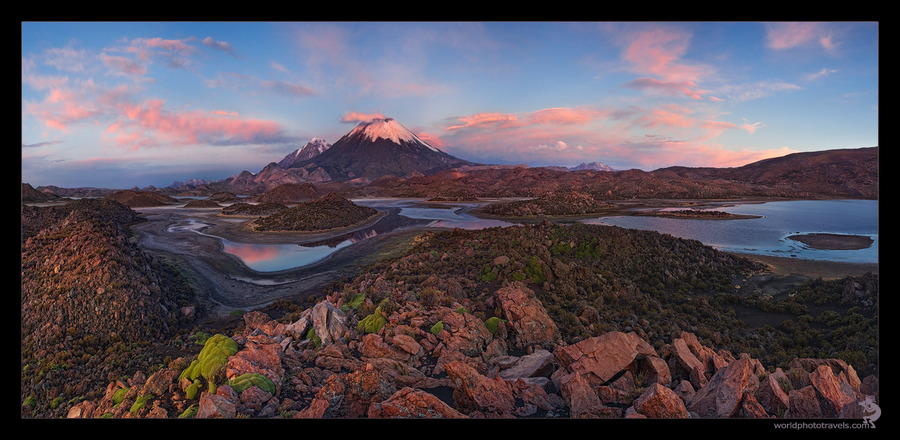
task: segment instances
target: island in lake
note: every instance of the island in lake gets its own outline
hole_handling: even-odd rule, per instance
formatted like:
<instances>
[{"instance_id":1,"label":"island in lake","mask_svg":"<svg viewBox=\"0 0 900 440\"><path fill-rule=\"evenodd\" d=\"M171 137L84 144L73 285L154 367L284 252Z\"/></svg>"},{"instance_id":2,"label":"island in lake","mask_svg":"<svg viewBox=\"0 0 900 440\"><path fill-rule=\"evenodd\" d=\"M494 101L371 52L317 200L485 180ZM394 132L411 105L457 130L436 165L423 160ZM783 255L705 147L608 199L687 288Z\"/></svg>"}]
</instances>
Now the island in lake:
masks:
<instances>
[{"instance_id":1,"label":"island in lake","mask_svg":"<svg viewBox=\"0 0 900 440\"><path fill-rule=\"evenodd\" d=\"M786 238L800 242L814 249L823 250L852 250L865 249L871 246L874 241L871 237L866 236L842 234L816 233L810 233L812 234L792 235Z\"/></svg>"},{"instance_id":2,"label":"island in lake","mask_svg":"<svg viewBox=\"0 0 900 440\"><path fill-rule=\"evenodd\" d=\"M686 219L728 220L739 219L745 219L760 218L762 216L741 214L736 214L715 210L701 210L687 209L683 210L664 211L660 210L637 212L633 215Z\"/></svg>"}]
</instances>

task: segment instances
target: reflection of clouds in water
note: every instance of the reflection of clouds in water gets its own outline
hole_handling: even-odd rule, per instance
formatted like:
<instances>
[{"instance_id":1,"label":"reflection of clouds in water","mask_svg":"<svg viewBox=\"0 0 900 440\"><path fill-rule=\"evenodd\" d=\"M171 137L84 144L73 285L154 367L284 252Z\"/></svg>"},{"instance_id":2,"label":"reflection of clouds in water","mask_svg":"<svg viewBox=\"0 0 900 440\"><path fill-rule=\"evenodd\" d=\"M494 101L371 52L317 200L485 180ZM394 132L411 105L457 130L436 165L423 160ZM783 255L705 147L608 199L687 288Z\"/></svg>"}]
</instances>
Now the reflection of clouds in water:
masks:
<instances>
[{"instance_id":1,"label":"reflection of clouds in water","mask_svg":"<svg viewBox=\"0 0 900 440\"><path fill-rule=\"evenodd\" d=\"M273 246L231 243L226 243L224 246L224 251L238 257L247 263L252 264L264 261L268 261L278 257L280 252L277 248Z\"/></svg>"}]
</instances>

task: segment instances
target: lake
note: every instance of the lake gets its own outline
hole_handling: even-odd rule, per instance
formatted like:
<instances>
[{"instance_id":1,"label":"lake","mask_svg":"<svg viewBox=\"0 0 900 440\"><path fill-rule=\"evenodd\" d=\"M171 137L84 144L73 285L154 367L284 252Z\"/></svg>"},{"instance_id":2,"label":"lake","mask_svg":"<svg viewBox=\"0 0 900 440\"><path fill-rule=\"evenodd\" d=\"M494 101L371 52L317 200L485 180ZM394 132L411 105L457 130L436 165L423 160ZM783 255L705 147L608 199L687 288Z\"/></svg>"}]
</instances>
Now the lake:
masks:
<instances>
[{"instance_id":1,"label":"lake","mask_svg":"<svg viewBox=\"0 0 900 440\"><path fill-rule=\"evenodd\" d=\"M748 214L762 217L751 219L723 220L680 219L644 216L619 216L582 220L586 223L612 225L635 229L652 230L683 238L696 240L724 251L819 260L859 263L878 263L878 202L869 200L804 200L800 201L784 201L726 206L716 209L735 214ZM874 240L869 248L858 250L816 250L786 237L808 233L845 234L867 236Z\"/></svg>"},{"instance_id":2,"label":"lake","mask_svg":"<svg viewBox=\"0 0 900 440\"><path fill-rule=\"evenodd\" d=\"M221 240L223 247L223 251L238 258L249 268L258 272L271 272L303 267L319 262L336 252L357 242L389 232L412 227L479 229L498 226L508 226L514 224L505 221L481 219L462 212L465 208L478 205L474 203L435 204L430 206L420 200L404 199L364 199L353 201L357 204L388 212L388 214L369 227L331 239L326 242L306 244L275 244L239 243L201 231L210 225L192 218L185 224L168 227L169 232L189 231Z\"/></svg>"}]
</instances>

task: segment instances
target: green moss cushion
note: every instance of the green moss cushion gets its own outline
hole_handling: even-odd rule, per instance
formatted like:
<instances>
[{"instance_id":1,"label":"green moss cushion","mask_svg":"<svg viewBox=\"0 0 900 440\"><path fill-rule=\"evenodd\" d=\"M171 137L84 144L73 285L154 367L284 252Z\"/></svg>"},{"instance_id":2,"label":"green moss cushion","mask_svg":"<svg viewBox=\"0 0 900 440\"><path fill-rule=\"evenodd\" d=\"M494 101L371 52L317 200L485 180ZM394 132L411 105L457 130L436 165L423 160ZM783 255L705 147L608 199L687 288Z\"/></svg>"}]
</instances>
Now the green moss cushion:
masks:
<instances>
[{"instance_id":1,"label":"green moss cushion","mask_svg":"<svg viewBox=\"0 0 900 440\"><path fill-rule=\"evenodd\" d=\"M261 389L274 395L276 391L274 383L267 377L258 373L247 373L232 379L229 384L236 392L240 393L252 386L256 386Z\"/></svg>"}]
</instances>

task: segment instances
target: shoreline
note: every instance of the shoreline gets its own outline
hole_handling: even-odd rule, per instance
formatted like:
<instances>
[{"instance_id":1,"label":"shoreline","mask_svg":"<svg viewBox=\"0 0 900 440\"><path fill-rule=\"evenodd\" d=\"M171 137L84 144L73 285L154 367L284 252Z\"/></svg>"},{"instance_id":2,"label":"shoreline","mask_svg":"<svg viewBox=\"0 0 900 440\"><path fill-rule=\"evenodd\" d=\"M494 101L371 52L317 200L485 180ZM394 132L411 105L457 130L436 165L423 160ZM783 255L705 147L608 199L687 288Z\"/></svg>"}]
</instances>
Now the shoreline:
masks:
<instances>
[{"instance_id":1,"label":"shoreline","mask_svg":"<svg viewBox=\"0 0 900 440\"><path fill-rule=\"evenodd\" d=\"M175 206L134 209L149 221L133 228L135 238L144 249L172 260L189 272L202 297L214 303L211 313L220 316L236 309L256 309L281 298L298 298L317 293L328 284L354 274L365 264L406 249L414 236L430 228L426 226L405 227L368 238L338 251L311 265L274 272L257 272L247 267L236 257L224 253L220 238L248 244L307 244L325 241L361 230L376 224L395 208L388 209L359 224L330 231L265 233L248 230L245 226L253 220L221 216L213 209L186 210ZM763 262L772 269L765 275L782 283L820 278L832 279L878 271L878 263L851 263L770 256L747 253L727 252L734 255ZM691 204L696 207L695 201L650 201L642 200L625 203L609 215L629 215L629 210L647 207ZM166 231L167 227L195 218L209 225L203 232L216 237L210 237L191 232L173 234ZM755 199L702 201L706 204L764 203L768 200ZM582 216L566 216L561 218L536 218L531 221L570 222ZM475 214L477 206L463 206L463 212ZM442 205L456 205L452 202L438 202ZM496 218L513 222L510 218ZM470 205L474 202L456 202Z\"/></svg>"}]
</instances>

